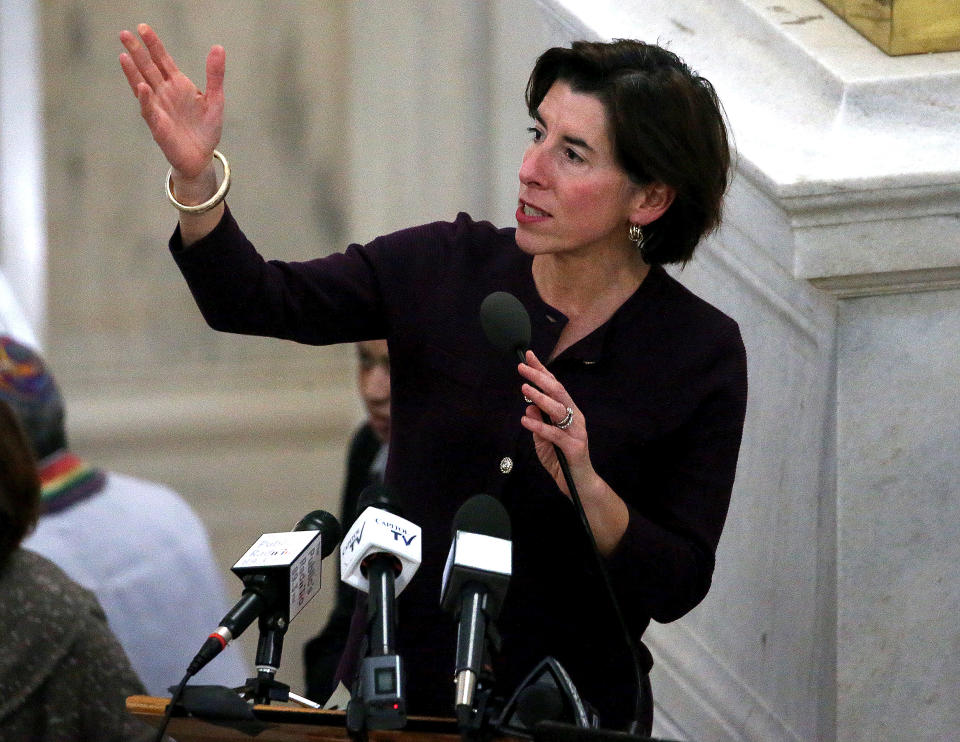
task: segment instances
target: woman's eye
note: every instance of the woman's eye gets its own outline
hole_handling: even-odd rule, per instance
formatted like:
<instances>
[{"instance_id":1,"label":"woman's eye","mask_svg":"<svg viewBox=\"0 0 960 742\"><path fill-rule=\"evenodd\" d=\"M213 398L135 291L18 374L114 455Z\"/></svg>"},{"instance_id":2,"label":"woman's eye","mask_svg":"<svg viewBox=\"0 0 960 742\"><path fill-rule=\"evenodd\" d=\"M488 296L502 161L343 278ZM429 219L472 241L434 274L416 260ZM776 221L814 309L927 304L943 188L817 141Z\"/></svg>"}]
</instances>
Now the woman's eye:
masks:
<instances>
[{"instance_id":1,"label":"woman's eye","mask_svg":"<svg viewBox=\"0 0 960 742\"><path fill-rule=\"evenodd\" d=\"M537 142L541 141L543 134L539 128L535 127L528 127L527 131L531 134L532 141Z\"/></svg>"},{"instance_id":2,"label":"woman's eye","mask_svg":"<svg viewBox=\"0 0 960 742\"><path fill-rule=\"evenodd\" d=\"M574 150L567 148L564 153L564 154L567 159L573 162L582 162L583 158Z\"/></svg>"}]
</instances>

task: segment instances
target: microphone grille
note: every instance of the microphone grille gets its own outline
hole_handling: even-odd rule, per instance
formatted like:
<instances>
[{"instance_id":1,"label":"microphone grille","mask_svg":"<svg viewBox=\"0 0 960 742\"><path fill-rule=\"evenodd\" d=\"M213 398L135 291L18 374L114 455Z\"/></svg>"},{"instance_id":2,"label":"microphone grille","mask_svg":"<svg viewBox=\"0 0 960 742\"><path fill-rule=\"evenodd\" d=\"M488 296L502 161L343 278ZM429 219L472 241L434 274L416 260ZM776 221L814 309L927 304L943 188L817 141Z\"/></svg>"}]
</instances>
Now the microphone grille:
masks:
<instances>
[{"instance_id":1,"label":"microphone grille","mask_svg":"<svg viewBox=\"0 0 960 742\"><path fill-rule=\"evenodd\" d=\"M458 510L454 518L452 531L454 535L458 531L465 531L490 536L507 540L511 539L511 526L509 514L499 500L487 494L478 494L467 500Z\"/></svg>"},{"instance_id":2,"label":"microphone grille","mask_svg":"<svg viewBox=\"0 0 960 742\"><path fill-rule=\"evenodd\" d=\"M507 292L500 291L489 294L481 303L480 319L483 330L489 342L498 349L509 352L513 352L522 357L525 351L529 347L531 338L531 325L529 315L521 302L513 295Z\"/></svg>"},{"instance_id":3,"label":"microphone grille","mask_svg":"<svg viewBox=\"0 0 960 742\"><path fill-rule=\"evenodd\" d=\"M341 539L342 533L340 524L336 517L324 510L314 510L303 517L294 527L294 531L316 530L321 532L321 552L322 558L326 558L334 549Z\"/></svg>"},{"instance_id":4,"label":"microphone grille","mask_svg":"<svg viewBox=\"0 0 960 742\"><path fill-rule=\"evenodd\" d=\"M388 511L396 515L402 516L396 497L392 489L386 485L381 483L369 485L362 490L358 498L356 515L360 514L368 507L372 507Z\"/></svg>"}]
</instances>

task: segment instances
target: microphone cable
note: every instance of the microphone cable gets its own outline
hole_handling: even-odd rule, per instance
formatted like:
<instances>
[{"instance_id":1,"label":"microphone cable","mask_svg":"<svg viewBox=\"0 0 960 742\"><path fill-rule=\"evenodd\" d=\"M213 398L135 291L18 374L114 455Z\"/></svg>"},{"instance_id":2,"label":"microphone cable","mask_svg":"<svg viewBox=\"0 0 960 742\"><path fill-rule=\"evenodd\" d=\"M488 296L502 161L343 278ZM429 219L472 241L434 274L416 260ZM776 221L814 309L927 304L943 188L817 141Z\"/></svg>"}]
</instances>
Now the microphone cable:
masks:
<instances>
[{"instance_id":1,"label":"microphone cable","mask_svg":"<svg viewBox=\"0 0 960 742\"><path fill-rule=\"evenodd\" d=\"M172 717L173 710L175 706L179 701L189 680L195 674L188 670L173 693L170 700L165 710L164 716L153 742L162 742L165 731Z\"/></svg>"},{"instance_id":2,"label":"microphone cable","mask_svg":"<svg viewBox=\"0 0 960 742\"><path fill-rule=\"evenodd\" d=\"M636 688L634 716L627 729L628 734L640 735L637 730L642 712L642 698L643 678L640 671L640 656L617 599L607 570L572 477L566 457L560 448L554 443L555 453L579 518L588 537L597 568L600 573L607 593L631 656ZM549 421L549 417L544 414L545 421Z\"/></svg>"},{"instance_id":3,"label":"microphone cable","mask_svg":"<svg viewBox=\"0 0 960 742\"><path fill-rule=\"evenodd\" d=\"M487 296L481 304L480 317L482 328L489 342L498 349L515 353L521 363L525 363L525 351L529 347L531 338L531 324L528 312L518 298L508 292L498 291ZM558 445L552 444L578 517L588 538L594 560L623 636L631 656L636 687L634 715L627 729L628 734L636 735L642 712L643 678L640 669L640 656L617 599L607 570L575 484L565 455ZM552 420L545 412L541 411L543 421L552 424Z\"/></svg>"}]
</instances>

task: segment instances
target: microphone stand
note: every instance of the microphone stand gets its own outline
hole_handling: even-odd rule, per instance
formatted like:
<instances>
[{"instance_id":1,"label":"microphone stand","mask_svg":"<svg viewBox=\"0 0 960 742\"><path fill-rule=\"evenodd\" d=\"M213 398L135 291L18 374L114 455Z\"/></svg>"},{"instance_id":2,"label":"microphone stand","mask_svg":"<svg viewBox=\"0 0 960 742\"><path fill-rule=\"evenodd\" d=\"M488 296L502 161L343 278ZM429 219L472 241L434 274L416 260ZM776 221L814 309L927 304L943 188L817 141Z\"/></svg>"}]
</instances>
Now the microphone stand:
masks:
<instances>
[{"instance_id":1,"label":"microphone stand","mask_svg":"<svg viewBox=\"0 0 960 742\"><path fill-rule=\"evenodd\" d=\"M477 634L463 654L458 650L456 661L456 688L455 711L462 742L482 742L491 739L494 731L492 725L498 710L494 707L493 696L494 677L490 665L490 649L499 654L502 644L502 640L494 622L486 613L488 594L475 590L461 603L460 613L467 611L476 618L472 623L477 627ZM480 674L461 673L462 669L469 668L473 663L474 655L480 655ZM473 699L470 704L465 700L468 696ZM463 630L462 616L459 631Z\"/></svg>"},{"instance_id":2,"label":"microphone stand","mask_svg":"<svg viewBox=\"0 0 960 742\"><path fill-rule=\"evenodd\" d=\"M276 681L275 677L280 665L284 636L289 625L282 609L269 614L266 614L259 619L259 637L255 661L257 676L246 680L244 692L252 696L256 704L269 704L271 700L284 702L289 700L289 685Z\"/></svg>"},{"instance_id":3,"label":"microphone stand","mask_svg":"<svg viewBox=\"0 0 960 742\"><path fill-rule=\"evenodd\" d=\"M405 679L402 658L396 651L393 640L396 633L395 594L394 576L399 572L399 561L395 562L382 556L371 560L368 569L369 586L367 616L367 648L363 655L346 711L346 728L351 739L367 740L367 729L382 730L403 728L406 724Z\"/></svg>"},{"instance_id":4,"label":"microphone stand","mask_svg":"<svg viewBox=\"0 0 960 742\"><path fill-rule=\"evenodd\" d=\"M240 690L241 697L252 698L256 704L269 704L271 700L284 701L289 700L289 686L275 681L275 676L279 668L283 645L283 639L289 624L284 607L276 605L279 600L276 587L266 575L253 573L243 576L244 594L251 593L259 595L270 609L261 614L258 621L259 635L257 650L255 658L256 676L248 679Z\"/></svg>"}]
</instances>

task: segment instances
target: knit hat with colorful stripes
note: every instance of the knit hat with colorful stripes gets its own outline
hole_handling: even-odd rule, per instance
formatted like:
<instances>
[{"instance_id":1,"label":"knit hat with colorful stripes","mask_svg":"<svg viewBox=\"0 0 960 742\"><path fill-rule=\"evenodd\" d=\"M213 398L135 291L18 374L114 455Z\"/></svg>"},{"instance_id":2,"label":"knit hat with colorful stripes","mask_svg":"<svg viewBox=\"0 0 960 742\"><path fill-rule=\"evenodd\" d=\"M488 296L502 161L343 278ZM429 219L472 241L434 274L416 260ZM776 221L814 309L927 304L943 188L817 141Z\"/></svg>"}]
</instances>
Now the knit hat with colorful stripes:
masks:
<instances>
[{"instance_id":1,"label":"knit hat with colorful stripes","mask_svg":"<svg viewBox=\"0 0 960 742\"><path fill-rule=\"evenodd\" d=\"M7 335L0 335L0 398L9 404L20 420L38 459L42 459L58 450L66 448L65 416L63 399L55 382L42 359L34 350Z\"/></svg>"}]
</instances>

